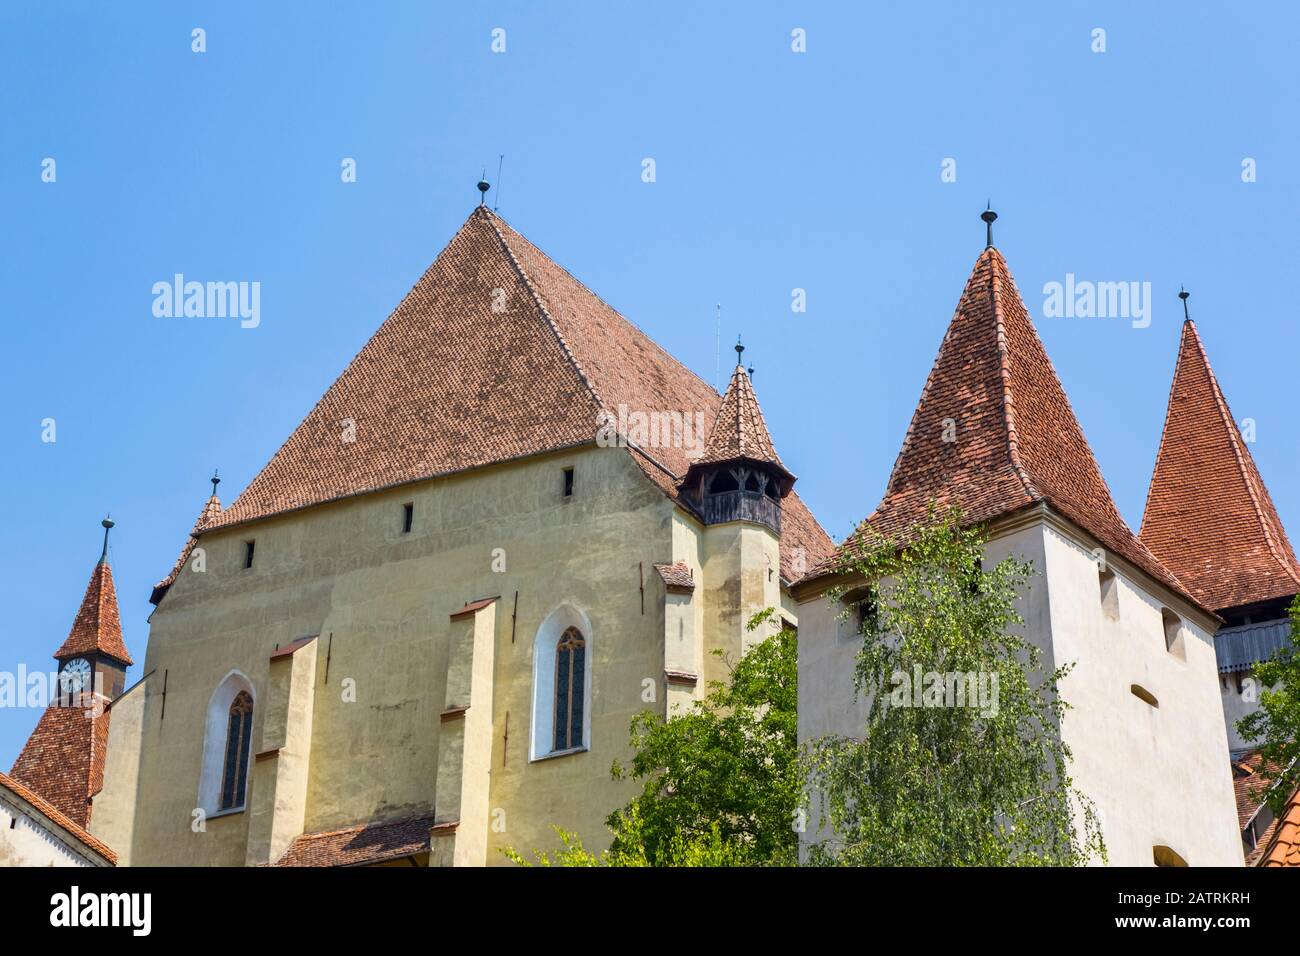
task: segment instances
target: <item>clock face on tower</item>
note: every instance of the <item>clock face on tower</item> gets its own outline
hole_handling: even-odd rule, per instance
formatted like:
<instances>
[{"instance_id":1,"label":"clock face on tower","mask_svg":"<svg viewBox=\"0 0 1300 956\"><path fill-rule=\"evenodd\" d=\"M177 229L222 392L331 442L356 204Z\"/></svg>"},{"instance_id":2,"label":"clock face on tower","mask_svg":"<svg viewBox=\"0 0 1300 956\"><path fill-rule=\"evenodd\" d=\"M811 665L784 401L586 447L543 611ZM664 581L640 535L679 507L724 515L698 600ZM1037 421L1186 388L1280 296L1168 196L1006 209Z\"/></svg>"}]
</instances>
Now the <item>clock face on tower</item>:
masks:
<instances>
[{"instance_id":1,"label":"clock face on tower","mask_svg":"<svg viewBox=\"0 0 1300 956\"><path fill-rule=\"evenodd\" d=\"M87 687L91 676L91 665L85 658L78 658L68 662L61 671L59 677L61 688L66 693L76 693Z\"/></svg>"}]
</instances>

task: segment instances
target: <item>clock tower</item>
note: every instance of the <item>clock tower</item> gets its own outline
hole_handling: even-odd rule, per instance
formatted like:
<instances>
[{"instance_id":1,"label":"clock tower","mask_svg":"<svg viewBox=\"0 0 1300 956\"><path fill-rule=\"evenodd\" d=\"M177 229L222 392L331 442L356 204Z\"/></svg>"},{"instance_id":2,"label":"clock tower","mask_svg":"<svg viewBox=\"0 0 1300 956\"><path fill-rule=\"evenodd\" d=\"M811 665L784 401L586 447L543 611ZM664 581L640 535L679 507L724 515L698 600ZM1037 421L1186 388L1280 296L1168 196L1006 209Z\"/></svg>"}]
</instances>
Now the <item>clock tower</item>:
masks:
<instances>
[{"instance_id":1,"label":"clock tower","mask_svg":"<svg viewBox=\"0 0 1300 956\"><path fill-rule=\"evenodd\" d=\"M89 825L93 799L102 790L111 710L106 706L124 691L126 670L132 662L123 640L119 610L108 555L108 533L114 522L104 518L104 545L67 638L54 655L59 664L56 695L44 712L9 773L11 777L30 788L84 828Z\"/></svg>"},{"instance_id":2,"label":"clock tower","mask_svg":"<svg viewBox=\"0 0 1300 956\"><path fill-rule=\"evenodd\" d=\"M108 556L108 535L115 522L106 517L101 523L104 529L103 550L91 578L69 635L54 656L58 663L59 706L74 706L83 702L90 703L87 694L96 693L110 701L124 691L126 670L132 663L122 637L119 611Z\"/></svg>"}]
</instances>

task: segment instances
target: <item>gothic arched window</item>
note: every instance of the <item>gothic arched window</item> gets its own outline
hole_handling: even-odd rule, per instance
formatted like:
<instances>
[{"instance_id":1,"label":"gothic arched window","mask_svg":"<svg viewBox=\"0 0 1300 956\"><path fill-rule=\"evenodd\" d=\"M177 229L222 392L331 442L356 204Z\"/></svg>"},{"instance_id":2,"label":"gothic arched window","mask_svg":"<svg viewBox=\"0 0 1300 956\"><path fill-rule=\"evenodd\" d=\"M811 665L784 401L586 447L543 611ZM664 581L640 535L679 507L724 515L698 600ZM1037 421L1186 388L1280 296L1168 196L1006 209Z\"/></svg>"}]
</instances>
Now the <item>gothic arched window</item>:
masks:
<instances>
[{"instance_id":1,"label":"gothic arched window","mask_svg":"<svg viewBox=\"0 0 1300 956\"><path fill-rule=\"evenodd\" d=\"M239 691L229 708L224 764L220 796L220 810L234 809L243 805L246 791L253 712L253 701L251 695L245 691Z\"/></svg>"},{"instance_id":2,"label":"gothic arched window","mask_svg":"<svg viewBox=\"0 0 1300 956\"><path fill-rule=\"evenodd\" d=\"M583 710L585 691L585 660L586 644L580 632L575 627L569 627L561 636L556 648L554 735L553 750L558 751L569 750L581 746L583 742Z\"/></svg>"}]
</instances>

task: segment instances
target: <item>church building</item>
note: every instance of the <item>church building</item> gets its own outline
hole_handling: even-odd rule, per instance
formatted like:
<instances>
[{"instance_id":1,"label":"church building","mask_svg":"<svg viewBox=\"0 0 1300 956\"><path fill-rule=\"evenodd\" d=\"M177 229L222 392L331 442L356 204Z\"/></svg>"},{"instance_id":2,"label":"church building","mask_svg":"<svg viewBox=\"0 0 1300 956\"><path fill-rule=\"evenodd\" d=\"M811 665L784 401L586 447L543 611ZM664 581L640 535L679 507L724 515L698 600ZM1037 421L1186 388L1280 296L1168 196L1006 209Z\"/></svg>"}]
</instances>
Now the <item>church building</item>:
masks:
<instances>
[{"instance_id":1,"label":"church building","mask_svg":"<svg viewBox=\"0 0 1300 956\"><path fill-rule=\"evenodd\" d=\"M612 761L629 759L629 721L647 707L668 715L700 697L726 667L711 651L736 659L762 635L746 631L748 617L771 605L797 624L790 584L834 547L793 489L795 478L775 450L743 363L721 397L482 204L258 476L224 509L213 491L173 571L155 589L143 688L114 706L103 795L120 813L96 812L92 828L131 865L476 865L505 863L504 848L550 847L558 825L598 847L607 839L603 819L634 794L635 782L610 779Z\"/></svg>"},{"instance_id":2,"label":"church building","mask_svg":"<svg viewBox=\"0 0 1300 956\"><path fill-rule=\"evenodd\" d=\"M858 637L835 590L848 583L836 561L869 531L900 536L937 503L989 528L988 562L1014 554L1035 568L1019 609L1048 669L1074 662L1060 692L1072 707L1062 725L1076 786L1095 802L1112 865L1241 865L1244 857L1300 865L1300 806L1279 822L1239 810L1234 795L1251 757L1233 731L1253 665L1285 643L1285 606L1300 588L1300 568L1190 320L1186 324L1143 527L1135 536L1120 515L992 234L974 266L917 405L880 505L838 549L804 504L766 426L742 352L721 396L482 203L256 477L224 508L216 479L170 572L156 586L141 679L126 687L127 653L105 544L67 641L57 650L61 688L0 788L0 808L35 827L21 859L50 853L85 865L476 866L507 863L504 849L554 848L558 826L598 850L608 843L603 820L637 793L636 781L611 779L611 764L630 760L629 722L647 708L669 718L701 698L732 662L765 636L745 624L768 606L799 633L799 739L861 732L866 708L852 687Z\"/></svg>"}]
</instances>

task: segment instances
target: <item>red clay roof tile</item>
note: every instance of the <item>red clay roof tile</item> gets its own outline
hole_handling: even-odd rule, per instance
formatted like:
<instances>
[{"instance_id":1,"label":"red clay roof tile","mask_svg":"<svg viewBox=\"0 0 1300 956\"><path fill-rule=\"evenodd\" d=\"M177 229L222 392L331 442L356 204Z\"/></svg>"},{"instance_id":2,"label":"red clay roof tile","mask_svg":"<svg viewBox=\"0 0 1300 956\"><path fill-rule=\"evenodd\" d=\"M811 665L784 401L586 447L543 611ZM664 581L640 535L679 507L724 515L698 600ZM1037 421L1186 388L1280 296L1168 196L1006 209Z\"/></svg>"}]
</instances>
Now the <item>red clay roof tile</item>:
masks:
<instances>
[{"instance_id":1,"label":"red clay roof tile","mask_svg":"<svg viewBox=\"0 0 1300 956\"><path fill-rule=\"evenodd\" d=\"M948 328L910 424L881 503L838 553L864 546L869 529L895 539L925 517L932 501L942 509L959 505L969 522L983 522L1043 502L1098 540L1102 546L1132 563L1175 592L1188 596L1175 577L1129 530L1113 501L1088 444L1000 252L991 246L979 256ZM833 571L835 559L823 563L810 577Z\"/></svg>"},{"instance_id":2,"label":"red clay roof tile","mask_svg":"<svg viewBox=\"0 0 1300 956\"><path fill-rule=\"evenodd\" d=\"M669 591L688 592L693 591L695 587L692 569L682 561L671 564L655 564L654 568L658 573Z\"/></svg>"},{"instance_id":3,"label":"red clay roof tile","mask_svg":"<svg viewBox=\"0 0 1300 956\"><path fill-rule=\"evenodd\" d=\"M105 708L96 716L89 709L78 706L56 706L46 709L11 769L10 776L29 787L83 828L89 825L93 798L103 787L104 761L106 752L111 711Z\"/></svg>"},{"instance_id":4,"label":"red clay roof tile","mask_svg":"<svg viewBox=\"0 0 1300 956\"><path fill-rule=\"evenodd\" d=\"M1266 833L1267 842L1261 841L1263 848L1257 859L1256 865L1263 867L1300 867L1300 789L1291 795L1283 813L1270 828L1271 834Z\"/></svg>"},{"instance_id":5,"label":"red clay roof tile","mask_svg":"<svg viewBox=\"0 0 1300 956\"><path fill-rule=\"evenodd\" d=\"M221 502L214 492L205 504L170 573L161 581L155 585L150 597L150 602L156 606L184 568L197 544L198 534L207 525L221 512Z\"/></svg>"},{"instance_id":6,"label":"red clay roof tile","mask_svg":"<svg viewBox=\"0 0 1300 956\"><path fill-rule=\"evenodd\" d=\"M415 855L429 850L434 817L428 815L383 822L363 824L331 831L304 834L295 839L288 849L274 865L288 867L313 867L369 865Z\"/></svg>"},{"instance_id":7,"label":"red clay roof tile","mask_svg":"<svg viewBox=\"0 0 1300 956\"><path fill-rule=\"evenodd\" d=\"M1219 611L1300 593L1300 568L1275 508L1220 389L1193 321L1185 321L1165 422L1139 537L1205 605Z\"/></svg>"},{"instance_id":8,"label":"red clay roof tile","mask_svg":"<svg viewBox=\"0 0 1300 956\"><path fill-rule=\"evenodd\" d=\"M784 472L785 468L778 455L767 428L749 377L742 365L737 365L722 400L703 453L693 464L702 465L744 459L773 465Z\"/></svg>"},{"instance_id":9,"label":"red clay roof tile","mask_svg":"<svg viewBox=\"0 0 1300 956\"><path fill-rule=\"evenodd\" d=\"M101 560L94 569L68 637L54 656L60 659L100 652L129 666L132 662L123 640L120 617L111 569L107 560Z\"/></svg>"},{"instance_id":10,"label":"red clay roof tile","mask_svg":"<svg viewBox=\"0 0 1300 956\"><path fill-rule=\"evenodd\" d=\"M358 494L554 450L593 443L606 416L617 416L619 406L648 414L673 413L715 421L722 401L716 392L484 206L473 213L409 293L236 502L204 526L210 530ZM830 553L834 544L793 494L785 501L781 573L791 580L801 556L806 567ZM632 448L633 458L651 481L674 499L694 449L671 442L648 449Z\"/></svg>"}]
</instances>

